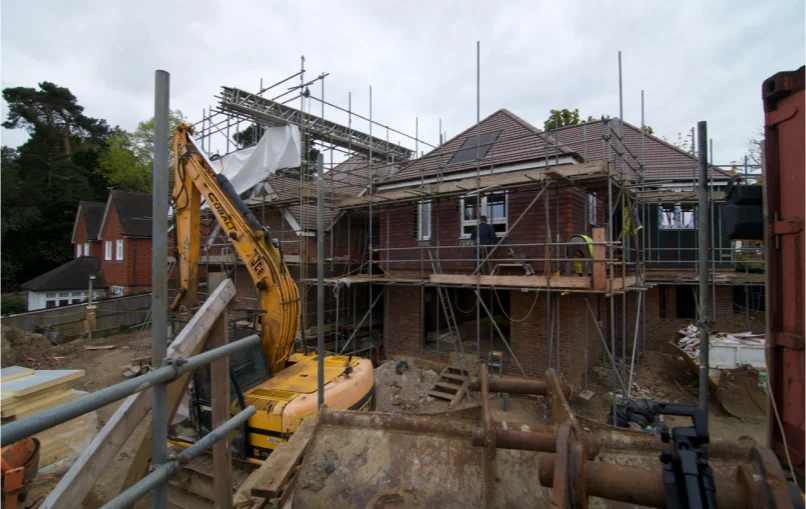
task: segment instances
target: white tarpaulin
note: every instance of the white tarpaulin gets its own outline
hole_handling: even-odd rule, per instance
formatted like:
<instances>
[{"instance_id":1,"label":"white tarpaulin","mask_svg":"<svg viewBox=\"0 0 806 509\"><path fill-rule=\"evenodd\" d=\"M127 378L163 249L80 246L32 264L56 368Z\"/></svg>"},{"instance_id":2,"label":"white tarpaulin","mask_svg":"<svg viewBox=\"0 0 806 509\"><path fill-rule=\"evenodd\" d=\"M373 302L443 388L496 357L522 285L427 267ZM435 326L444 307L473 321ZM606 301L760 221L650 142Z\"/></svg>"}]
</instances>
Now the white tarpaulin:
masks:
<instances>
[{"instance_id":1,"label":"white tarpaulin","mask_svg":"<svg viewBox=\"0 0 806 509\"><path fill-rule=\"evenodd\" d=\"M229 154L218 160L210 162L208 155L202 152L208 163L216 172L220 172L223 162L223 173L229 180L238 194L242 194L279 169L300 167L301 163L301 145L300 132L297 126L286 125L277 127L269 127L257 145ZM202 146L194 140L197 147Z\"/></svg>"}]
</instances>

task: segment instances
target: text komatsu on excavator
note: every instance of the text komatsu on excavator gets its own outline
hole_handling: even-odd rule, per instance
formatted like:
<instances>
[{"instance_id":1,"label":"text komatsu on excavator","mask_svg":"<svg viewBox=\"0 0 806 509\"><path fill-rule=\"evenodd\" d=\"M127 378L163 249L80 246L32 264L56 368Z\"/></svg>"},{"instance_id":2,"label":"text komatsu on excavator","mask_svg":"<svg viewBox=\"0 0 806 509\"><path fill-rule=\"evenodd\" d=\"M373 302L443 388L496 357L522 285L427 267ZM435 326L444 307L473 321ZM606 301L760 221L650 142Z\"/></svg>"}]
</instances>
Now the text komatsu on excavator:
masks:
<instances>
[{"instance_id":1,"label":"text komatsu on excavator","mask_svg":"<svg viewBox=\"0 0 806 509\"><path fill-rule=\"evenodd\" d=\"M233 453L249 461L261 460L294 432L301 421L317 415L317 363L315 354L292 353L300 322L299 290L283 260L279 244L270 229L260 224L223 174L216 174L212 163L193 141L193 127L182 123L174 133L174 185L173 196L176 224L177 265L179 280L179 291L172 307L193 308L197 303L201 200L205 200L251 277L258 294L258 329L261 337L260 352L250 350L231 356L232 413L253 405L257 411L234 440ZM325 402L332 409L374 410L374 373L370 359L328 355L324 360ZM197 439L210 431L209 380L204 370L199 370L195 375L192 415ZM173 444L188 445L193 441L186 437L172 437Z\"/></svg>"}]
</instances>

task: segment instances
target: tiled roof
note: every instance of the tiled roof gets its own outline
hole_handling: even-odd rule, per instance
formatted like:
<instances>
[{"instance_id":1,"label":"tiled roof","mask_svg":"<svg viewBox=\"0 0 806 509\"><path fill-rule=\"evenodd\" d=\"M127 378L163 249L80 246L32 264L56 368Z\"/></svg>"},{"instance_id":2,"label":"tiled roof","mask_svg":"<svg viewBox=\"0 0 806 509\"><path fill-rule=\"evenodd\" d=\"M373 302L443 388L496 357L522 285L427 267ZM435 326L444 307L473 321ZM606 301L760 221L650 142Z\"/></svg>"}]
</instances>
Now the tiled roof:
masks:
<instances>
[{"instance_id":1,"label":"tiled roof","mask_svg":"<svg viewBox=\"0 0 806 509\"><path fill-rule=\"evenodd\" d=\"M101 258L84 256L74 259L21 285L23 289L33 291L80 290L88 288L89 275L96 275L100 272ZM105 288L106 286L101 277L93 283L95 288Z\"/></svg>"},{"instance_id":2,"label":"tiled roof","mask_svg":"<svg viewBox=\"0 0 806 509\"><path fill-rule=\"evenodd\" d=\"M109 195L102 225L106 223L109 206L115 206L121 225L122 232L124 236L142 237L152 237L152 195L143 193L138 193L113 190Z\"/></svg>"},{"instance_id":3,"label":"tiled roof","mask_svg":"<svg viewBox=\"0 0 806 509\"><path fill-rule=\"evenodd\" d=\"M100 229L104 214L105 208L105 204L96 202L80 201L75 218L71 242L75 242L75 237L78 226L79 220L83 217L89 240L99 240Z\"/></svg>"},{"instance_id":4,"label":"tiled roof","mask_svg":"<svg viewBox=\"0 0 806 509\"><path fill-rule=\"evenodd\" d=\"M696 176L697 160L690 154L655 136L646 134L643 137L643 150L641 129L624 121L624 143L628 149L624 153L624 171L632 181L643 157L644 168L643 179L689 179ZM622 149L619 139L620 134L619 119L613 118L603 122L597 121L563 128L550 132L558 141L581 156L587 161L602 160L609 160L613 169L618 170L618 154ZM610 136L609 151L604 136ZM715 171L722 175L728 175L720 170Z\"/></svg>"},{"instance_id":5,"label":"tiled roof","mask_svg":"<svg viewBox=\"0 0 806 509\"><path fill-rule=\"evenodd\" d=\"M488 152L483 142L479 150L483 155L480 162L482 168L496 167L541 160L559 155L566 155L576 157L572 150L561 146L557 147L552 138L516 115L506 109L500 109L480 122L478 128L474 125L422 157L407 164L387 182L393 182L411 180L421 177L466 171L475 169L478 164L474 156L468 161L450 163L454 157L469 139L475 150L472 138L490 133L500 132Z\"/></svg>"},{"instance_id":6,"label":"tiled roof","mask_svg":"<svg viewBox=\"0 0 806 509\"><path fill-rule=\"evenodd\" d=\"M275 174L268 177L264 182L269 185L267 192L260 192L253 201L247 201L253 208L265 195L267 204L277 201L284 205L303 230L315 230L317 222L317 208L315 202L299 204L300 186L305 190L305 194L312 197L316 195L318 188L316 180L300 182L298 178ZM326 197L330 195L356 197L362 194L369 184L368 177L370 170L367 157L360 155L354 155L324 174L325 189ZM398 172L400 168L396 165L387 164L382 161L376 161L371 168L376 183L384 181ZM338 214L337 210L326 204L324 212L324 221L327 229Z\"/></svg>"}]
</instances>

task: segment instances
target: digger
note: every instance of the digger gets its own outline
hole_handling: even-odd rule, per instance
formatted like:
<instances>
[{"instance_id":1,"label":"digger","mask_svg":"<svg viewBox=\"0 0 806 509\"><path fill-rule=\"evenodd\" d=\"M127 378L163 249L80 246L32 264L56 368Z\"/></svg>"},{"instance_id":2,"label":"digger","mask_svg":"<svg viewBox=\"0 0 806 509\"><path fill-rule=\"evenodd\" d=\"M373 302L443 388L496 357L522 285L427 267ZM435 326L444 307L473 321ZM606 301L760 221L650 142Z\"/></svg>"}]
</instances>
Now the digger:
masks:
<instances>
[{"instance_id":1,"label":"digger","mask_svg":"<svg viewBox=\"0 0 806 509\"><path fill-rule=\"evenodd\" d=\"M300 322L300 292L283 260L280 244L271 230L260 223L222 173L216 173L213 164L193 140L193 126L182 124L176 128L173 142L175 171L173 197L176 225L177 264L179 289L171 309L191 309L196 305L199 271L201 199L205 200L232 247L248 271L258 295L257 317L255 327L261 338L260 346L231 358L232 413L236 414L243 408L253 406L258 410L234 440L233 453L252 463L262 462L277 446L286 441L303 420L317 416L317 359L315 354L293 353ZM374 410L374 373L370 359L332 355L324 358L324 390L326 406L337 409ZM209 379L201 369L194 377L193 415L196 440L210 431ZM193 440L173 436L171 443L189 446Z\"/></svg>"}]
</instances>

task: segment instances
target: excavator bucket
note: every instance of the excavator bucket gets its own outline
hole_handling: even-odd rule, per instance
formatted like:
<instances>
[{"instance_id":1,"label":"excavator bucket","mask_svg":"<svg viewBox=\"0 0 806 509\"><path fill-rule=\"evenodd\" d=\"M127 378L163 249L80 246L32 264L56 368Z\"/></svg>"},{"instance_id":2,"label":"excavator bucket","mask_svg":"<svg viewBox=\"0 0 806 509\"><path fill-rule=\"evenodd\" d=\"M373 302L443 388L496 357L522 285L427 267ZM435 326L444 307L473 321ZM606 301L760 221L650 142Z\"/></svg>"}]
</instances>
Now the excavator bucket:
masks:
<instances>
[{"instance_id":1,"label":"excavator bucket","mask_svg":"<svg viewBox=\"0 0 806 509\"><path fill-rule=\"evenodd\" d=\"M478 406L445 414L431 415L384 414L323 411L295 484L293 508L319 508L326 499L333 508L484 507L489 489L494 490L495 507L543 507L550 501L550 490L538 484L538 452L521 450L499 449L495 453L496 479L491 483L485 482L486 449L472 444L472 430L478 426L481 413Z\"/></svg>"}]
</instances>

